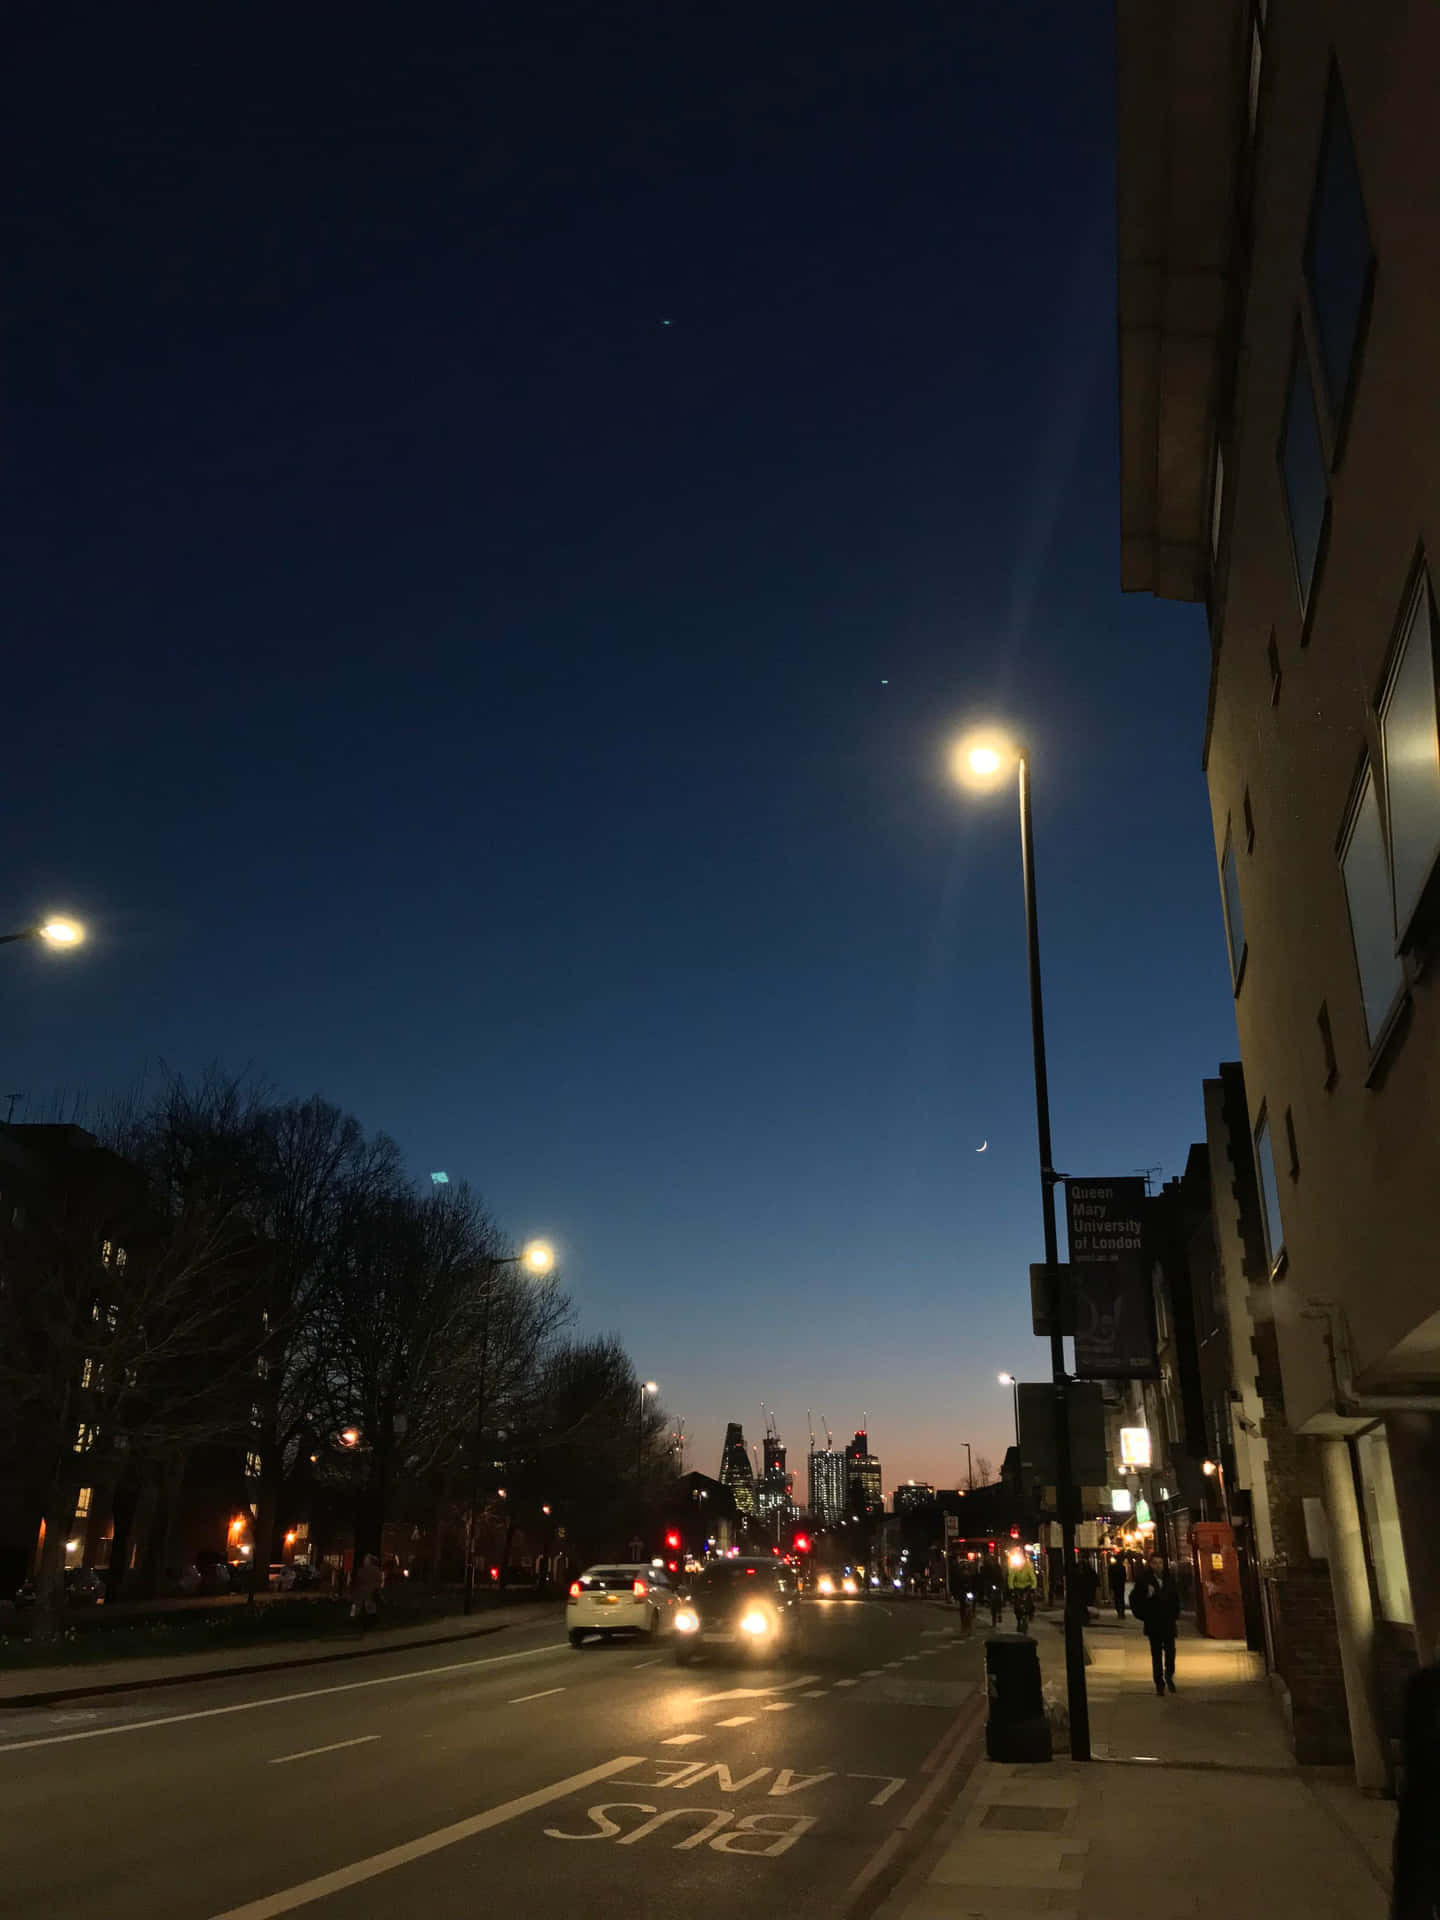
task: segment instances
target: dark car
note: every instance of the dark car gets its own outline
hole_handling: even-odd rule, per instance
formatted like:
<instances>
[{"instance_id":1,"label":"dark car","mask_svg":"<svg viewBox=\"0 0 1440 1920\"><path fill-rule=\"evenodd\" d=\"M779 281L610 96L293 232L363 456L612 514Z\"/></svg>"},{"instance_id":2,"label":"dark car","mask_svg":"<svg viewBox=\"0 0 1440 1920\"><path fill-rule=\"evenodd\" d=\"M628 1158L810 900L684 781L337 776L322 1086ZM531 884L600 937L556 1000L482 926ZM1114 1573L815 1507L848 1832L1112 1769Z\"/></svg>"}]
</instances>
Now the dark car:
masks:
<instances>
[{"instance_id":1,"label":"dark car","mask_svg":"<svg viewBox=\"0 0 1440 1920\"><path fill-rule=\"evenodd\" d=\"M772 1659L786 1653L794 1644L798 1621L798 1593L793 1571L774 1559L732 1559L712 1561L692 1582L688 1597L673 1615L676 1663L685 1666L702 1652L726 1652Z\"/></svg>"}]
</instances>

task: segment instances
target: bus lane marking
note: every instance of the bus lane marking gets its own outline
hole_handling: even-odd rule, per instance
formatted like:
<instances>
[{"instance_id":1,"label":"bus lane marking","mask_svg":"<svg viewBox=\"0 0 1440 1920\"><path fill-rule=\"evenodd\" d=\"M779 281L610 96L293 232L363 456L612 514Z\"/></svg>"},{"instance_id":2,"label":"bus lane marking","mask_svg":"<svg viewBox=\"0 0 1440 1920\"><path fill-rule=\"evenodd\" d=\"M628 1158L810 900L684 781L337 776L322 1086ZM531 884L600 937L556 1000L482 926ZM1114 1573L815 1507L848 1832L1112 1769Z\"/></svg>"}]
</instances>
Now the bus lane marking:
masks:
<instances>
[{"instance_id":1,"label":"bus lane marking","mask_svg":"<svg viewBox=\"0 0 1440 1920\"><path fill-rule=\"evenodd\" d=\"M880 1780L888 1783L867 1802L872 1807L882 1807L906 1785L906 1777L887 1776L882 1774L849 1772L847 1778L862 1780Z\"/></svg>"}]
</instances>

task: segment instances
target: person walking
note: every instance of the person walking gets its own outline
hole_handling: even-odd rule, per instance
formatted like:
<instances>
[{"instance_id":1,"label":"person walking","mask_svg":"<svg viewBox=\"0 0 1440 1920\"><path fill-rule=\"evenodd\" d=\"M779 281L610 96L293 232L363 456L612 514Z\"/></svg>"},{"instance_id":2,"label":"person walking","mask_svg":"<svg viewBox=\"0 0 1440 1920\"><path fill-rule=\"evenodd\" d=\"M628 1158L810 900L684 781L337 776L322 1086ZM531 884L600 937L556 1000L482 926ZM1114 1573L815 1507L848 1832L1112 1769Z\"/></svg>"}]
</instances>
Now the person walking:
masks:
<instances>
[{"instance_id":1,"label":"person walking","mask_svg":"<svg viewBox=\"0 0 1440 1920\"><path fill-rule=\"evenodd\" d=\"M1176 1635L1180 1608L1180 1596L1175 1577L1167 1562L1157 1555L1151 1558L1149 1570L1153 1578L1145 1593L1142 1626L1150 1645L1153 1678L1157 1695L1175 1692Z\"/></svg>"},{"instance_id":2,"label":"person walking","mask_svg":"<svg viewBox=\"0 0 1440 1920\"><path fill-rule=\"evenodd\" d=\"M1145 1605L1149 1595L1158 1583L1147 1561L1141 1558L1136 1566L1129 1603L1131 1612L1143 1628Z\"/></svg>"},{"instance_id":3,"label":"person walking","mask_svg":"<svg viewBox=\"0 0 1440 1920\"><path fill-rule=\"evenodd\" d=\"M355 1572L352 1582L352 1618L357 1620L363 1635L378 1612L378 1595L383 1582L383 1573L375 1553L367 1553L360 1568Z\"/></svg>"},{"instance_id":4,"label":"person walking","mask_svg":"<svg viewBox=\"0 0 1440 1920\"><path fill-rule=\"evenodd\" d=\"M1123 1622L1126 1611L1125 1591L1127 1583L1127 1571L1124 1557L1117 1552L1112 1558L1109 1569L1109 1582L1113 1605L1118 1619Z\"/></svg>"}]
</instances>

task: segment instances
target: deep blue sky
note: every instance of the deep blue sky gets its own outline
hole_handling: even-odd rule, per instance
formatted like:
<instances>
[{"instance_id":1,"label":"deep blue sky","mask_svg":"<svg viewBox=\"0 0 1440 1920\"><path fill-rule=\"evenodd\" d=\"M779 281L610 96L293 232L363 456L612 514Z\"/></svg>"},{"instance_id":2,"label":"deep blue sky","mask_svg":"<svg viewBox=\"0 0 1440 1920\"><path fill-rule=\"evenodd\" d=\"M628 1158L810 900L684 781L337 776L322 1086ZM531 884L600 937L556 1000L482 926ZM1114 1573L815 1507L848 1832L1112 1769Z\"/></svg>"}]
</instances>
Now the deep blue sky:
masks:
<instances>
[{"instance_id":1,"label":"deep blue sky","mask_svg":"<svg viewBox=\"0 0 1440 1920\"><path fill-rule=\"evenodd\" d=\"M798 1460L808 1406L848 1433L865 1410L887 1473L956 1481L966 1438L998 1460L1010 1411L994 1372L1044 1367L1028 1325L1026 1266L1041 1255L1016 830L1011 799L976 803L946 781L945 747L969 714L1010 717L1033 741L1057 1162L1067 1172L1177 1171L1201 1121L1199 1080L1235 1047L1199 752L1207 667L1201 615L1118 593L1109 5L720 8L514 4L398 13L169 14L166 38L111 10L55 11L8 47L2 134L14 188L3 512L8 792L1 898L13 923L65 906L92 923L93 944L67 959L8 949L4 1086L37 1119L63 1094L99 1102L155 1066L249 1068L284 1095L320 1091L398 1137L413 1167L472 1179L510 1232L554 1237L586 1329L616 1328L715 1471L723 1421L774 1405Z\"/></svg>"}]
</instances>

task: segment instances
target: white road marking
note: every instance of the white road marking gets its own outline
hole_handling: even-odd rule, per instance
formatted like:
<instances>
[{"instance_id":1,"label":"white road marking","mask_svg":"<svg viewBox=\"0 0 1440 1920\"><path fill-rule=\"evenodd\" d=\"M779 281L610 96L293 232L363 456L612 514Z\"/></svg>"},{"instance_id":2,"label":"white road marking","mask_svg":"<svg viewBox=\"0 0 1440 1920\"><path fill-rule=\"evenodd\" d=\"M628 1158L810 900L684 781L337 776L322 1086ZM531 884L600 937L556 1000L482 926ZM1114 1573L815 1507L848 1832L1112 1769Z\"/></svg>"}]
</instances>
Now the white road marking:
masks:
<instances>
[{"instance_id":1,"label":"white road marking","mask_svg":"<svg viewBox=\"0 0 1440 1920\"><path fill-rule=\"evenodd\" d=\"M344 1749L379 1740L381 1736L377 1734L371 1734L333 1743L323 1746L290 1754L270 1760L268 1764L279 1765Z\"/></svg>"},{"instance_id":2,"label":"white road marking","mask_svg":"<svg viewBox=\"0 0 1440 1920\"><path fill-rule=\"evenodd\" d=\"M663 1745L681 1745L694 1743L701 1740L704 1736L698 1733L684 1733L667 1738L659 1743Z\"/></svg>"},{"instance_id":3,"label":"white road marking","mask_svg":"<svg viewBox=\"0 0 1440 1920\"><path fill-rule=\"evenodd\" d=\"M752 1723L756 1716L752 1715L737 1715L716 1723L718 1727L731 1728Z\"/></svg>"},{"instance_id":4,"label":"white road marking","mask_svg":"<svg viewBox=\"0 0 1440 1920\"><path fill-rule=\"evenodd\" d=\"M786 1682L766 1687L741 1687L701 1696L695 1704L702 1704L733 1699L754 1698L791 1691L812 1684L818 1676L814 1675L802 1675Z\"/></svg>"},{"instance_id":5,"label":"white road marking","mask_svg":"<svg viewBox=\"0 0 1440 1920\"><path fill-rule=\"evenodd\" d=\"M877 1677L882 1673L883 1669L870 1669L866 1670L862 1670L860 1677Z\"/></svg>"},{"instance_id":6,"label":"white road marking","mask_svg":"<svg viewBox=\"0 0 1440 1920\"><path fill-rule=\"evenodd\" d=\"M805 1699L815 1699L824 1697L829 1689L823 1687L806 1691L801 1697Z\"/></svg>"},{"instance_id":7,"label":"white road marking","mask_svg":"<svg viewBox=\"0 0 1440 1920\"><path fill-rule=\"evenodd\" d=\"M508 1704L521 1704L531 1701L552 1696L568 1689L562 1686L532 1693L512 1699Z\"/></svg>"},{"instance_id":8,"label":"white road marking","mask_svg":"<svg viewBox=\"0 0 1440 1920\"><path fill-rule=\"evenodd\" d=\"M906 1783L906 1777L900 1777L869 1773L853 1772L846 1777L865 1780L882 1780L888 1783L867 1803L874 1807L884 1806Z\"/></svg>"},{"instance_id":9,"label":"white road marking","mask_svg":"<svg viewBox=\"0 0 1440 1920\"><path fill-rule=\"evenodd\" d=\"M555 1651L569 1643L555 1643L510 1654L447 1663L438 1667L411 1669L404 1672L205 1709L0 1744L0 1754L147 1730L371 1688L444 1675L499 1664L507 1664ZM236 1670L236 1677L244 1677L244 1669Z\"/></svg>"},{"instance_id":10,"label":"white road marking","mask_svg":"<svg viewBox=\"0 0 1440 1920\"><path fill-rule=\"evenodd\" d=\"M765 1706L764 1711L770 1712L791 1710L795 1703L787 1701L785 1702L776 1702L770 1703Z\"/></svg>"},{"instance_id":11,"label":"white road marking","mask_svg":"<svg viewBox=\"0 0 1440 1920\"><path fill-rule=\"evenodd\" d=\"M375 1855L368 1856L339 1869L216 1915L213 1920L268 1920L361 1883L519 1817L641 1763L641 1757L625 1755Z\"/></svg>"},{"instance_id":12,"label":"white road marking","mask_svg":"<svg viewBox=\"0 0 1440 1920\"><path fill-rule=\"evenodd\" d=\"M834 1682L835 1687L840 1688L846 1688L856 1686L857 1680L853 1678L841 1678Z\"/></svg>"},{"instance_id":13,"label":"white road marking","mask_svg":"<svg viewBox=\"0 0 1440 1920\"><path fill-rule=\"evenodd\" d=\"M660 1656L652 1656L651 1658L645 1659L638 1662L632 1663L632 1670L637 1670L650 1667L660 1663Z\"/></svg>"}]
</instances>

